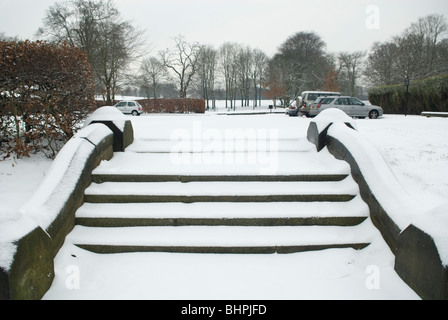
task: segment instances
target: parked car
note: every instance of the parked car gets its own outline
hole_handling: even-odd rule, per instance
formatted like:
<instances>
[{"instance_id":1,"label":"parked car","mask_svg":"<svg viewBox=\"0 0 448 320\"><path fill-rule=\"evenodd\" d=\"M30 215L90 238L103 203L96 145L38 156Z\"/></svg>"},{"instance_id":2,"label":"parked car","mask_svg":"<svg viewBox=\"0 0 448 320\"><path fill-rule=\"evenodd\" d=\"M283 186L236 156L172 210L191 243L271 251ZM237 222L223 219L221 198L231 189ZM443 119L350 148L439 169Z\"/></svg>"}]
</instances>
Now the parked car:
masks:
<instances>
[{"instance_id":1,"label":"parked car","mask_svg":"<svg viewBox=\"0 0 448 320\"><path fill-rule=\"evenodd\" d=\"M123 101L116 104L115 107L123 113L125 114L129 114L135 116L140 116L144 111L143 112L143 107L136 101Z\"/></svg>"},{"instance_id":2,"label":"parked car","mask_svg":"<svg viewBox=\"0 0 448 320\"><path fill-rule=\"evenodd\" d=\"M286 114L288 114L290 116L297 116L298 114L298 110L299 108L297 106L297 101L293 101L290 105L285 108Z\"/></svg>"},{"instance_id":3,"label":"parked car","mask_svg":"<svg viewBox=\"0 0 448 320\"><path fill-rule=\"evenodd\" d=\"M311 108L310 112L310 116L314 116L318 115L321 111L330 108L337 108L343 111L348 115L352 117L356 117L361 118L369 117L371 119L376 119L383 116L383 109L378 106L367 104L355 98L347 96L342 96L338 97L325 97L319 98L316 102Z\"/></svg>"},{"instance_id":4,"label":"parked car","mask_svg":"<svg viewBox=\"0 0 448 320\"><path fill-rule=\"evenodd\" d=\"M299 99L298 99L300 103L297 104L301 107L297 110L295 115L298 115L299 112L300 113L306 116L310 116L310 111L312 107L312 106L318 98L328 96L326 97L333 96L340 96L342 95L338 92L316 91L305 91L305 93L304 91Z\"/></svg>"}]
</instances>

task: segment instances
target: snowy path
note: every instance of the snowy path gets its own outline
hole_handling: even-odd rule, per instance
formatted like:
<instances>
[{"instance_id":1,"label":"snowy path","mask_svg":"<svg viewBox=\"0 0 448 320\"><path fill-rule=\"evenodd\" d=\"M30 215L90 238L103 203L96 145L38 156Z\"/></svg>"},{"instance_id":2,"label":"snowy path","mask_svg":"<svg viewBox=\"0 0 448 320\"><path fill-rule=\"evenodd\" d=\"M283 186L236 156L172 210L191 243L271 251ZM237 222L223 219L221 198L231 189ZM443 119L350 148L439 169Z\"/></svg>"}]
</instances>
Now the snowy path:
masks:
<instances>
[{"instance_id":1,"label":"snowy path","mask_svg":"<svg viewBox=\"0 0 448 320\"><path fill-rule=\"evenodd\" d=\"M277 115L253 116L207 116L150 116L133 119L136 141L125 153L116 155L111 161L105 162L95 171L95 175L104 175L102 183L94 183L86 192L86 198L104 195L123 196L119 204L101 203L87 203L77 212L77 219L140 219L135 226L117 228L76 226L56 258L56 278L45 299L317 299L419 299L398 276L393 269L394 257L369 219L366 205L359 199L357 187L350 176L334 181L231 181L151 182L108 182L108 175L146 175L150 180L160 175L180 176L185 175L247 175L260 176L313 174L327 176L349 174L347 164L331 157L325 150L319 154L304 138L308 121ZM142 248L204 246L252 246L259 247L354 244L369 244L364 250L356 250L350 247L298 253L257 255L169 253L134 253L96 254L82 249L76 245L97 245L101 248L135 246ZM206 226L213 219L270 218L269 223L294 218L327 218L336 216L362 218L359 222L344 226L308 225L276 226ZM278 199L255 204L248 201L242 203L222 202L222 196L246 195L250 197L329 194L338 195L342 193L351 196L337 201L321 199L311 201ZM137 226L143 218L145 224L160 219L193 219L206 218L203 226ZM177 202L161 203L159 199L146 198L144 203L135 203L134 198L125 199L126 195L156 196L208 196L205 200L197 198L191 204L183 198Z\"/></svg>"}]
</instances>

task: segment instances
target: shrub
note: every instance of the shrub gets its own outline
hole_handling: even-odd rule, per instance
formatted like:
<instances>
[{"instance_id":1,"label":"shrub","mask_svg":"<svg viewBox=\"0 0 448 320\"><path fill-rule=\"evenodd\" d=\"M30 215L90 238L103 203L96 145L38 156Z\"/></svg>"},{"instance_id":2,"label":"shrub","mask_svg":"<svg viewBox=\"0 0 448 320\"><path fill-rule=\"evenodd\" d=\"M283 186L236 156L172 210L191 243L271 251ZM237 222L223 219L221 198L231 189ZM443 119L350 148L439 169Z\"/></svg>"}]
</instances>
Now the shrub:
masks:
<instances>
[{"instance_id":1,"label":"shrub","mask_svg":"<svg viewBox=\"0 0 448 320\"><path fill-rule=\"evenodd\" d=\"M420 114L424 111L441 112L448 112L448 75L434 77L410 82L408 100L408 114ZM381 106L386 113L393 113L397 114L404 113L406 102L406 88L403 83L402 85L395 85L372 88L369 92L369 101L373 104Z\"/></svg>"},{"instance_id":2,"label":"shrub","mask_svg":"<svg viewBox=\"0 0 448 320\"><path fill-rule=\"evenodd\" d=\"M66 44L50 44L40 41L34 42L26 41L24 42L0 42L0 112L1 122L0 151L7 157L14 154L18 157L27 156L33 150L43 150L50 157L54 157L62 145L74 135L77 126L92 109L94 102L94 84L91 70L85 52Z\"/></svg>"}]
</instances>

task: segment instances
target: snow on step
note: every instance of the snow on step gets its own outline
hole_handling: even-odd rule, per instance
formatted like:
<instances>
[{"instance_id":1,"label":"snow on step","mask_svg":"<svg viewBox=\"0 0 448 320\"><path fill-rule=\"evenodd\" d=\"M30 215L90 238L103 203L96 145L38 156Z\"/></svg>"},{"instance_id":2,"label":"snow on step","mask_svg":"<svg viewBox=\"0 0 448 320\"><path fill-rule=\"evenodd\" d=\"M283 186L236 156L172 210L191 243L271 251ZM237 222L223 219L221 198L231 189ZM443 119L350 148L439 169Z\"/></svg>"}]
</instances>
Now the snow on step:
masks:
<instances>
[{"instance_id":1,"label":"snow on step","mask_svg":"<svg viewBox=\"0 0 448 320\"><path fill-rule=\"evenodd\" d=\"M244 152L256 152L261 148L268 151L274 149L280 152L306 152L311 150L312 146L307 142L296 139L277 139L273 140L265 139L256 139L251 141L248 137L248 139L233 139L229 141L199 140L194 140L180 141L176 139L136 139L127 151L139 153L150 153L193 152L223 152L227 153Z\"/></svg>"},{"instance_id":2,"label":"snow on step","mask_svg":"<svg viewBox=\"0 0 448 320\"><path fill-rule=\"evenodd\" d=\"M368 207L359 195L352 200L347 202L288 202L280 203L276 202L256 203L193 203L189 204L181 203L134 203L116 204L102 203L98 204L92 203L85 203L76 213L76 218L131 218L140 219L151 218L155 219L160 218L214 218L218 219L247 218L266 218L281 217L285 218L330 217L368 217L369 213Z\"/></svg>"},{"instance_id":3,"label":"snow on step","mask_svg":"<svg viewBox=\"0 0 448 320\"><path fill-rule=\"evenodd\" d=\"M230 202L224 203L214 202L216 203L199 202L187 204L183 203L119 203L115 204L101 203L97 204L91 203L85 203L76 214L76 223L79 225L97 227L168 226L190 226L194 225L209 226L290 226L323 225L351 226L360 224L367 219L369 212L367 205L358 196L347 202L276 202L254 203L245 202L235 203Z\"/></svg>"},{"instance_id":4,"label":"snow on step","mask_svg":"<svg viewBox=\"0 0 448 320\"><path fill-rule=\"evenodd\" d=\"M261 175L265 174L276 175L289 175L350 174L350 167L346 162L335 159L327 150L322 150L319 154L315 151L305 152L266 152L244 153L136 153L128 151L121 153L116 153L110 161L104 161L92 174L97 175L105 175L109 174L124 175L241 175Z\"/></svg>"},{"instance_id":5,"label":"snow on step","mask_svg":"<svg viewBox=\"0 0 448 320\"><path fill-rule=\"evenodd\" d=\"M84 249L100 253L137 252L182 252L205 253L271 253L275 252L286 253L333 248L351 247L357 249L365 248L371 241L370 224L364 223L355 227L317 226L295 227L200 227L195 226L187 227L143 227L121 228L100 228L76 226L67 240Z\"/></svg>"},{"instance_id":6,"label":"snow on step","mask_svg":"<svg viewBox=\"0 0 448 320\"><path fill-rule=\"evenodd\" d=\"M240 196L263 195L308 195L319 194L336 195L343 194L356 195L359 190L357 185L354 181L351 176L340 182L271 182L267 183L263 182L193 182L189 183L169 182L160 183L156 182L132 183L127 182L121 183L113 182L109 182L98 184L93 183L85 192L86 195L162 195L185 196L231 196L236 195Z\"/></svg>"},{"instance_id":7,"label":"snow on step","mask_svg":"<svg viewBox=\"0 0 448 320\"><path fill-rule=\"evenodd\" d=\"M225 125L211 140L208 133L217 133L214 124L207 121L198 123L195 119L183 118L188 130L173 130L172 118L167 119L167 123L159 119L151 127L146 124L136 131L136 141L123 153L115 153L111 161L104 161L93 172L93 182L85 193L85 204L76 212L77 225L66 239L82 248L99 253L144 252L237 253L286 253L333 248L349 248L362 249L370 243L371 227L368 208L359 195L359 188L350 174L350 166L345 162L336 159L325 149L317 153L314 146L293 127L287 127L275 132L253 130L256 139L227 130ZM261 127L269 127L270 121ZM247 120L240 119L245 126Z\"/></svg>"}]
</instances>

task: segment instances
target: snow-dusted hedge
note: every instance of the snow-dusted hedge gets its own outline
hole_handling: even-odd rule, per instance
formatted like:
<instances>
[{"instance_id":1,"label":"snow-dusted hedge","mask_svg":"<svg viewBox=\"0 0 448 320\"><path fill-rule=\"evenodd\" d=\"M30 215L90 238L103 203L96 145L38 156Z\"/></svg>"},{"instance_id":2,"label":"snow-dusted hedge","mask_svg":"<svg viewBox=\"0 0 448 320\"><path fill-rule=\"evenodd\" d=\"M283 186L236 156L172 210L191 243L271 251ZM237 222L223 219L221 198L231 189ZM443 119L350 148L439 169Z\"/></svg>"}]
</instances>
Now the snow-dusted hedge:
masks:
<instances>
[{"instance_id":1,"label":"snow-dusted hedge","mask_svg":"<svg viewBox=\"0 0 448 320\"><path fill-rule=\"evenodd\" d=\"M60 149L74 134L79 124L92 109L94 102L94 82L91 69L85 52L66 44L52 44L40 41L33 42L29 41L7 42L0 41L0 155L5 156L28 156L30 152L43 151L47 156L54 158Z\"/></svg>"},{"instance_id":2,"label":"snow-dusted hedge","mask_svg":"<svg viewBox=\"0 0 448 320\"><path fill-rule=\"evenodd\" d=\"M448 75L444 75L421 80L410 81L407 113L418 115L425 111L440 112L448 112ZM403 84L372 88L369 92L369 100L372 104L381 106L387 114L402 114L405 112L406 96L406 89L403 78Z\"/></svg>"}]
</instances>

